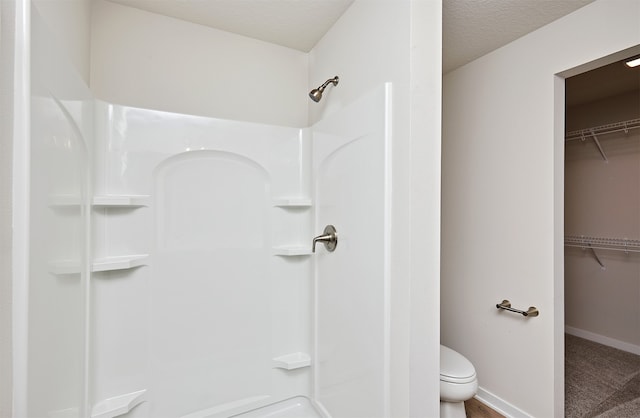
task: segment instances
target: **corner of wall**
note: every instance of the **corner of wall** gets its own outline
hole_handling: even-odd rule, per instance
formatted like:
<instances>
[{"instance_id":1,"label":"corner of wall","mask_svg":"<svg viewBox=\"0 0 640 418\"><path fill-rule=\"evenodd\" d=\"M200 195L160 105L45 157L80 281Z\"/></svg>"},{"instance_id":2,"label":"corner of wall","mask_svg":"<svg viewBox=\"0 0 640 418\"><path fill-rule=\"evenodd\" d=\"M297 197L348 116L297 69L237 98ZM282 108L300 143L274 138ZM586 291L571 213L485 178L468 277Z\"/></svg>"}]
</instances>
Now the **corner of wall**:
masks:
<instances>
[{"instance_id":1,"label":"corner of wall","mask_svg":"<svg viewBox=\"0 0 640 418\"><path fill-rule=\"evenodd\" d=\"M74 1L60 0L32 0L33 5L39 13L60 45L62 50L67 55L81 77L88 86L90 78L90 53L91 31L91 12L92 4L91 0L78 0Z\"/></svg>"},{"instance_id":2,"label":"corner of wall","mask_svg":"<svg viewBox=\"0 0 640 418\"><path fill-rule=\"evenodd\" d=\"M14 38L13 33L14 27L12 20L14 13L12 2L0 2L0 416L12 417L12 377L13 373L12 362L12 259L12 171L13 165L12 161L13 149L12 145L13 131L13 64Z\"/></svg>"}]
</instances>

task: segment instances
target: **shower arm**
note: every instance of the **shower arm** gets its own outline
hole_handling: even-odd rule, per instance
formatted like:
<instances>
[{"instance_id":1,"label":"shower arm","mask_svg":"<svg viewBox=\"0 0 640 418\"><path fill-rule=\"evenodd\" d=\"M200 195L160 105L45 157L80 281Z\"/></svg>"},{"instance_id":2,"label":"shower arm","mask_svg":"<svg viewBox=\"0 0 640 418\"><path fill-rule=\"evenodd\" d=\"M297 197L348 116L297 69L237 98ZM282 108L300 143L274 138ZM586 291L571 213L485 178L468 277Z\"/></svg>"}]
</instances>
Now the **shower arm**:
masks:
<instances>
[{"instance_id":1,"label":"shower arm","mask_svg":"<svg viewBox=\"0 0 640 418\"><path fill-rule=\"evenodd\" d=\"M309 92L309 96L314 102L318 102L322 99L322 95L327 86L332 83L336 87L339 81L339 77L337 76L336 76L332 78L325 81L322 85L317 88L315 88Z\"/></svg>"},{"instance_id":2,"label":"shower arm","mask_svg":"<svg viewBox=\"0 0 640 418\"><path fill-rule=\"evenodd\" d=\"M331 82L335 86L337 85L339 80L337 76L333 78L327 80L317 89L321 91L323 91Z\"/></svg>"}]
</instances>

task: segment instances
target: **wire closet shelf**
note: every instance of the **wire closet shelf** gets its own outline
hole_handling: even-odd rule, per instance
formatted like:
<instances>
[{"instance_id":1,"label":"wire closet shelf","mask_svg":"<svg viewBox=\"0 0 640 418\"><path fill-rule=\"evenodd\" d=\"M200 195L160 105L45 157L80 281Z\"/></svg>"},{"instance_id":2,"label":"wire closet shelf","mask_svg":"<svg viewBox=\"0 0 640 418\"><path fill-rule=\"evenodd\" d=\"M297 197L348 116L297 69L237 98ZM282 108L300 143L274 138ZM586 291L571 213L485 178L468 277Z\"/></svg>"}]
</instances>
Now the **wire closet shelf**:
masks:
<instances>
[{"instance_id":1,"label":"wire closet shelf","mask_svg":"<svg viewBox=\"0 0 640 418\"><path fill-rule=\"evenodd\" d=\"M613 238L594 237L566 235L565 238L565 246L572 247L576 247L584 249L594 249L609 250L629 252L636 252L640 253L640 240Z\"/></svg>"},{"instance_id":2,"label":"wire closet shelf","mask_svg":"<svg viewBox=\"0 0 640 418\"><path fill-rule=\"evenodd\" d=\"M624 131L626 135L631 130L640 128L640 119L633 119L600 126L579 130L568 132L565 136L565 142L576 140L586 141L589 138L593 140L604 161L608 162L606 154L597 136L601 135Z\"/></svg>"},{"instance_id":3,"label":"wire closet shelf","mask_svg":"<svg viewBox=\"0 0 640 418\"><path fill-rule=\"evenodd\" d=\"M595 127L572 131L566 133L565 137L565 141L581 140L585 140L597 135L601 135L619 132L623 132L627 133L631 130L640 128L640 118L636 119L633 119Z\"/></svg>"}]
</instances>

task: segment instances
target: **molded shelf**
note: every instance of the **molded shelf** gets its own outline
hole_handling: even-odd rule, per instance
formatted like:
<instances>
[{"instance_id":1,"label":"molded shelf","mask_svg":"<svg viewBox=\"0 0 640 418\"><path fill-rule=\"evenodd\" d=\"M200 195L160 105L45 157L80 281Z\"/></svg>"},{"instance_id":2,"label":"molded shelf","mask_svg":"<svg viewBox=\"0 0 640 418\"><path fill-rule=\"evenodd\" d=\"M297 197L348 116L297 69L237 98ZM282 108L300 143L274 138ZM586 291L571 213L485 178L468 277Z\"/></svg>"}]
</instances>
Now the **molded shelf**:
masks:
<instances>
[{"instance_id":1,"label":"molded shelf","mask_svg":"<svg viewBox=\"0 0 640 418\"><path fill-rule=\"evenodd\" d=\"M147 264L145 260L149 257L146 253L141 255L136 255L114 256L94 260L92 267L92 272L97 272L119 270L129 269Z\"/></svg>"},{"instance_id":2,"label":"molded shelf","mask_svg":"<svg viewBox=\"0 0 640 418\"><path fill-rule=\"evenodd\" d=\"M282 247L276 247L272 249L273 255L290 257L291 256L305 256L311 254L311 248L307 247L295 246L284 246Z\"/></svg>"},{"instance_id":3,"label":"molded shelf","mask_svg":"<svg viewBox=\"0 0 640 418\"><path fill-rule=\"evenodd\" d=\"M151 196L147 195L98 195L93 197L92 202L93 206L131 207L135 207L148 206L150 201ZM77 195L55 195L50 197L49 207L62 207L79 206L81 203L81 198Z\"/></svg>"},{"instance_id":4,"label":"molded shelf","mask_svg":"<svg viewBox=\"0 0 640 418\"><path fill-rule=\"evenodd\" d=\"M278 207L311 207L312 203L311 198L299 198L293 197L291 198L277 198L273 200L273 206Z\"/></svg>"},{"instance_id":5,"label":"molded shelf","mask_svg":"<svg viewBox=\"0 0 640 418\"><path fill-rule=\"evenodd\" d=\"M149 195L99 195L93 197L93 206L103 206L126 207L134 207L147 206L149 205L150 197Z\"/></svg>"},{"instance_id":6,"label":"molded shelf","mask_svg":"<svg viewBox=\"0 0 640 418\"><path fill-rule=\"evenodd\" d=\"M75 418L79 416L80 416L79 411L77 407L72 407L74 408L68 408L61 410L57 410L48 412L48 418Z\"/></svg>"},{"instance_id":7,"label":"molded shelf","mask_svg":"<svg viewBox=\"0 0 640 418\"><path fill-rule=\"evenodd\" d=\"M296 352L294 353L288 354L274 358L272 360L273 368L279 368L288 370L292 370L304 367L310 366L311 362L310 356L306 353L300 352Z\"/></svg>"},{"instance_id":8,"label":"molded shelf","mask_svg":"<svg viewBox=\"0 0 640 418\"><path fill-rule=\"evenodd\" d=\"M54 195L49 197L49 207L60 207L79 206L81 202L81 199L79 195Z\"/></svg>"},{"instance_id":9,"label":"molded shelf","mask_svg":"<svg viewBox=\"0 0 640 418\"><path fill-rule=\"evenodd\" d=\"M130 412L133 408L146 400L146 389L106 399L96 404L92 409L91 418L113 418Z\"/></svg>"},{"instance_id":10,"label":"molded shelf","mask_svg":"<svg viewBox=\"0 0 640 418\"><path fill-rule=\"evenodd\" d=\"M50 273L58 275L71 274L76 274L80 273L80 262L73 260L58 260L60 261L51 262L49 265L49 269Z\"/></svg>"},{"instance_id":11,"label":"molded shelf","mask_svg":"<svg viewBox=\"0 0 640 418\"><path fill-rule=\"evenodd\" d=\"M129 269L147 264L146 260L149 256L145 254L135 255L115 256L96 259L93 261L91 271L94 272L99 272ZM50 263L49 268L50 272L57 275L68 274L76 274L80 273L80 263L75 260L61 260Z\"/></svg>"}]
</instances>

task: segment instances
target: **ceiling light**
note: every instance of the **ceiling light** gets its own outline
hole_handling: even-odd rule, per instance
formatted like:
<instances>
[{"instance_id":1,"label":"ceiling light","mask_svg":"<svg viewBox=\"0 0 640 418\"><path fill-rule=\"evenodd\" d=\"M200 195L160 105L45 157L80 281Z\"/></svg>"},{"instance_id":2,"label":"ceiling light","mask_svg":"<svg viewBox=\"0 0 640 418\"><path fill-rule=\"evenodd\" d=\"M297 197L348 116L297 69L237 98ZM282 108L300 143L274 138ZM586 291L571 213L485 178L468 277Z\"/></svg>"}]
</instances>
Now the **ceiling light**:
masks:
<instances>
[{"instance_id":1,"label":"ceiling light","mask_svg":"<svg viewBox=\"0 0 640 418\"><path fill-rule=\"evenodd\" d=\"M635 67L640 66L640 56L636 56L625 61L625 64L629 67Z\"/></svg>"}]
</instances>

